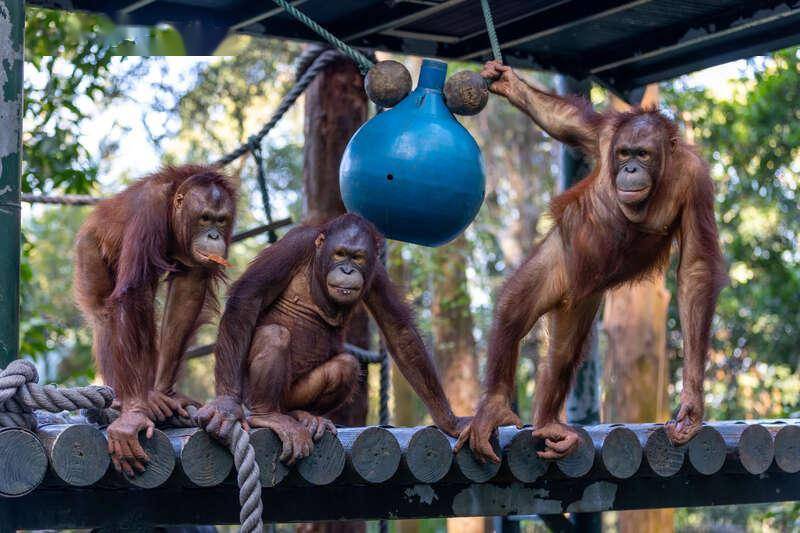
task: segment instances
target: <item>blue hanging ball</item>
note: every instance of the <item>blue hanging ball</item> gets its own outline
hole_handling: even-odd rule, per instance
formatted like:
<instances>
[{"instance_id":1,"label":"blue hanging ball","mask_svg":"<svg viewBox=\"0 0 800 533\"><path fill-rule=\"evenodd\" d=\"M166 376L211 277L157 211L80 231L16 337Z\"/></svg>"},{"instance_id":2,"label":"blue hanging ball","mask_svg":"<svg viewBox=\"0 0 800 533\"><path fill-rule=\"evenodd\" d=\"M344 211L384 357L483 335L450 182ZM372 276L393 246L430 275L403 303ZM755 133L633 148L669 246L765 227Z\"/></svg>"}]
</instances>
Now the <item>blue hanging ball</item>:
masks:
<instances>
[{"instance_id":1,"label":"blue hanging ball","mask_svg":"<svg viewBox=\"0 0 800 533\"><path fill-rule=\"evenodd\" d=\"M346 208L367 218L388 238L429 246L437 246L453 240L469 225L479 211L485 195L485 181L482 157L477 143L446 107L442 93L447 66L444 62L427 59L423 62L417 87L393 108L377 115L362 126L355 134L346 147L340 167L340 190Z\"/></svg>"}]
</instances>

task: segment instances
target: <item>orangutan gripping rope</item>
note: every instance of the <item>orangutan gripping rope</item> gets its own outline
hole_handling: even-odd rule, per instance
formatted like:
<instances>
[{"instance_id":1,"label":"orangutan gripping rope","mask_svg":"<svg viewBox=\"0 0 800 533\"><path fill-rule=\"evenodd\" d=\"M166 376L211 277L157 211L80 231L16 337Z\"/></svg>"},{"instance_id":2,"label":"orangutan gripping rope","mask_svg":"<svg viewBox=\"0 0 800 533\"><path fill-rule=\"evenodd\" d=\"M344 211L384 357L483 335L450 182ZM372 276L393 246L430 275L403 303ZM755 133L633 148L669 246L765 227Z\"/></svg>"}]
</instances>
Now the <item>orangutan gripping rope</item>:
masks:
<instances>
[{"instance_id":1,"label":"orangutan gripping rope","mask_svg":"<svg viewBox=\"0 0 800 533\"><path fill-rule=\"evenodd\" d=\"M566 456L578 446L578 435L558 419L576 367L587 349L587 338L605 290L635 280L665 267L673 240L680 242L680 260L678 268L678 300L685 352L684 382L679 412L666 428L674 443L685 443L699 430L703 416L703 374L709 343L710 327L717 296L726 281L725 267L719 244L713 209L713 187L706 164L679 137L676 126L658 112L639 109L629 112L595 112L587 101L555 96L533 88L518 78L510 68L494 61L487 63L481 75L491 80L490 91L504 96L553 137L584 150L596 163L590 175L553 201L552 210L555 226L503 286L498 299L490 337L485 390L474 419L460 436L457 447L468 441L478 457L498 461L488 439L498 425L521 423L510 407L520 342L545 312L551 316L550 352L546 366L539 370L534 405L534 436L544 439L546 448L539 456L552 459Z\"/></svg>"},{"instance_id":2,"label":"orangutan gripping rope","mask_svg":"<svg viewBox=\"0 0 800 533\"><path fill-rule=\"evenodd\" d=\"M225 440L236 422L243 418L242 402L250 409L249 426L273 428L283 443L282 459L290 463L309 454L313 440L319 439L327 428L335 433L335 427L324 415L349 400L356 388L360 366L355 357L345 352L343 331L357 305L363 302L378 324L400 369L431 412L434 423L450 435L456 435L466 422L454 416L439 381L432 361L415 326L411 312L393 286L377 257L383 241L371 224L355 214L346 214L319 226L301 226L287 233L282 239L259 254L239 280L232 286L221 322L215 354L217 398L201 409L197 416L206 430Z\"/></svg>"},{"instance_id":3,"label":"orangutan gripping rope","mask_svg":"<svg viewBox=\"0 0 800 533\"><path fill-rule=\"evenodd\" d=\"M235 216L235 187L226 177L208 167L186 165L166 168L141 180L119 194L100 203L81 228L76 243L74 288L77 302L93 329L93 352L104 381L115 389L122 415L108 427L109 447L115 467L129 475L143 470L147 458L137 438L141 429L151 435L155 420L162 420L176 413L188 417L184 407L194 402L178 393L174 388L186 343L201 323L202 310L207 303L216 304L213 281L221 277ZM166 273L167 289L160 334L156 332L154 303L157 284Z\"/></svg>"}]
</instances>

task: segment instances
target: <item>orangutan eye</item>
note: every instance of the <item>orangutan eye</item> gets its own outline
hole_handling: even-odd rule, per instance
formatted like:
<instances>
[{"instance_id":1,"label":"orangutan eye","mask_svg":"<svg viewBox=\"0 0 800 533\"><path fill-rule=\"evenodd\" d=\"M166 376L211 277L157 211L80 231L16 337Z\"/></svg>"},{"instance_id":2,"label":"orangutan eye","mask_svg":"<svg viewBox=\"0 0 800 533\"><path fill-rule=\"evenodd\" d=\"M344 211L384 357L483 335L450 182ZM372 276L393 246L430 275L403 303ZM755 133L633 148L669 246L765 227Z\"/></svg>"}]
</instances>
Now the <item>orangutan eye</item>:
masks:
<instances>
[{"instance_id":1,"label":"orangutan eye","mask_svg":"<svg viewBox=\"0 0 800 533\"><path fill-rule=\"evenodd\" d=\"M624 148L620 149L618 154L621 159L625 159L629 157L630 156L630 152L628 149Z\"/></svg>"},{"instance_id":2,"label":"orangutan eye","mask_svg":"<svg viewBox=\"0 0 800 533\"><path fill-rule=\"evenodd\" d=\"M338 262L343 261L347 258L347 254L342 250L336 250L335 252L334 250L333 258L335 262Z\"/></svg>"},{"instance_id":3,"label":"orangutan eye","mask_svg":"<svg viewBox=\"0 0 800 533\"><path fill-rule=\"evenodd\" d=\"M207 214L205 213L201 215L200 220L203 223L208 223L211 221L211 217Z\"/></svg>"},{"instance_id":4,"label":"orangutan eye","mask_svg":"<svg viewBox=\"0 0 800 533\"><path fill-rule=\"evenodd\" d=\"M357 264L362 265L366 264L366 255L362 253L358 253L354 255L354 260Z\"/></svg>"},{"instance_id":5,"label":"orangutan eye","mask_svg":"<svg viewBox=\"0 0 800 533\"><path fill-rule=\"evenodd\" d=\"M647 151L643 150L639 150L637 156L640 158L638 159L646 160L649 158L649 154Z\"/></svg>"}]
</instances>

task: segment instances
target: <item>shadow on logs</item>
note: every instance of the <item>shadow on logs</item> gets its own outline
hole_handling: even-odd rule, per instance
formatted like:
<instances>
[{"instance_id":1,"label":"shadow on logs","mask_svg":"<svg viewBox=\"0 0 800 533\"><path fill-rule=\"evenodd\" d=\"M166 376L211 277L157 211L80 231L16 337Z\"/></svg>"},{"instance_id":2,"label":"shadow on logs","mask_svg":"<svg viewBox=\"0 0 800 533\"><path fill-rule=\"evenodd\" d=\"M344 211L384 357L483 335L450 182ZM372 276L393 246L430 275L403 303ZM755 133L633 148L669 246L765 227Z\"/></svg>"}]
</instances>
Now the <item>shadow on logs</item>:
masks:
<instances>
[{"instance_id":1,"label":"shadow on logs","mask_svg":"<svg viewBox=\"0 0 800 533\"><path fill-rule=\"evenodd\" d=\"M397 476L398 480L425 484L436 483L445 477L451 468L453 460L453 454L450 442L445 434L437 428L432 426L425 427L405 428L395 428L389 429L397 440L401 453L399 472Z\"/></svg>"},{"instance_id":2,"label":"shadow on logs","mask_svg":"<svg viewBox=\"0 0 800 533\"><path fill-rule=\"evenodd\" d=\"M110 462L107 440L101 431L94 426L85 424L54 424L40 426L37 432L38 436L45 448L49 459L50 470L59 482L70 486L81 487L89 486L100 480L108 470Z\"/></svg>"},{"instance_id":3,"label":"shadow on logs","mask_svg":"<svg viewBox=\"0 0 800 533\"><path fill-rule=\"evenodd\" d=\"M401 448L396 438L388 429L381 427L359 427L355 428L338 428L338 438L344 448L346 456L346 478L358 482L381 483L393 477L398 469L401 457Z\"/></svg>"},{"instance_id":4,"label":"shadow on logs","mask_svg":"<svg viewBox=\"0 0 800 533\"><path fill-rule=\"evenodd\" d=\"M222 483L231 472L233 465L233 458L229 451L220 443L213 439L204 431L198 428L165 429L164 431L172 444L179 467L175 469L177 476L191 486L202 487L211 487Z\"/></svg>"},{"instance_id":5,"label":"shadow on logs","mask_svg":"<svg viewBox=\"0 0 800 533\"><path fill-rule=\"evenodd\" d=\"M10 497L22 496L34 490L43 480L48 466L48 461L45 449L37 436L25 429L19 428L0 428L0 495Z\"/></svg>"}]
</instances>

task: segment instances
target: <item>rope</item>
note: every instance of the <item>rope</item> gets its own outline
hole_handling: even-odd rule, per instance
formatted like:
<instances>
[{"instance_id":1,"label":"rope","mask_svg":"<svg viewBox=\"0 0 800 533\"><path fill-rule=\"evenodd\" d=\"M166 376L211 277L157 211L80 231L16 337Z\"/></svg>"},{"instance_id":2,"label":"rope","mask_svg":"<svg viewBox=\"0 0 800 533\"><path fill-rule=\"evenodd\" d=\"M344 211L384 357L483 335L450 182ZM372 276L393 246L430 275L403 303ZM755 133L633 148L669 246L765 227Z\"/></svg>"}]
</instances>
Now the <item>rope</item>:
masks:
<instances>
[{"instance_id":1,"label":"rope","mask_svg":"<svg viewBox=\"0 0 800 533\"><path fill-rule=\"evenodd\" d=\"M252 155L257 168L257 180L261 196L267 223L270 226L273 222L270 201L265 172L261 145L259 143L252 151ZM271 245L277 241L277 235L274 229L268 230L268 241Z\"/></svg>"},{"instance_id":2,"label":"rope","mask_svg":"<svg viewBox=\"0 0 800 533\"><path fill-rule=\"evenodd\" d=\"M314 47L299 57L298 80L283 97L279 105L267 123L256 133L250 136L246 142L220 158L212 164L221 167L230 163L259 146L264 137L271 131L320 72L342 56L338 51ZM105 199L86 195L45 195L23 194L22 200L29 203L37 203L81 206L95 204Z\"/></svg>"},{"instance_id":3,"label":"rope","mask_svg":"<svg viewBox=\"0 0 800 533\"><path fill-rule=\"evenodd\" d=\"M33 409L39 409L54 413L84 409L103 409L109 407L114 398L114 392L110 387L98 386L63 388L50 385L38 385L39 376L32 362L24 360L15 360L0 372L0 427L23 427L36 430L37 424Z\"/></svg>"},{"instance_id":4,"label":"rope","mask_svg":"<svg viewBox=\"0 0 800 533\"><path fill-rule=\"evenodd\" d=\"M260 470L255 460L255 452L249 441L249 434L238 423L234 426L230 441L224 443L232 454L237 472L237 483L239 487L240 519L240 532L245 533L263 533L262 517L263 511L261 496ZM168 425L179 427L199 427L195 417L198 408L187 405L186 409L191 417L187 418L173 416L167 421Z\"/></svg>"},{"instance_id":5,"label":"rope","mask_svg":"<svg viewBox=\"0 0 800 533\"><path fill-rule=\"evenodd\" d=\"M494 23L493 18L489 4L489 0L481 0L481 5L484 17L487 32L490 42L494 59L502 63L502 58L500 46Z\"/></svg>"},{"instance_id":6,"label":"rope","mask_svg":"<svg viewBox=\"0 0 800 533\"><path fill-rule=\"evenodd\" d=\"M88 195L40 195L25 193L20 196L22 201L30 203L52 204L76 206L92 205L99 202L104 198L99 198Z\"/></svg>"},{"instance_id":7,"label":"rope","mask_svg":"<svg viewBox=\"0 0 800 533\"><path fill-rule=\"evenodd\" d=\"M305 25L357 64L363 75L373 66L373 62L355 48L345 43L285 0L272 0L293 17Z\"/></svg>"},{"instance_id":8,"label":"rope","mask_svg":"<svg viewBox=\"0 0 800 533\"><path fill-rule=\"evenodd\" d=\"M212 164L219 166L225 166L245 154L252 151L278 122L320 72L335 61L341 58L341 54L334 50L327 50L319 55L287 93L283 97L279 105L268 122L255 134L250 136L246 142Z\"/></svg>"}]
</instances>

